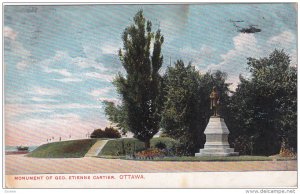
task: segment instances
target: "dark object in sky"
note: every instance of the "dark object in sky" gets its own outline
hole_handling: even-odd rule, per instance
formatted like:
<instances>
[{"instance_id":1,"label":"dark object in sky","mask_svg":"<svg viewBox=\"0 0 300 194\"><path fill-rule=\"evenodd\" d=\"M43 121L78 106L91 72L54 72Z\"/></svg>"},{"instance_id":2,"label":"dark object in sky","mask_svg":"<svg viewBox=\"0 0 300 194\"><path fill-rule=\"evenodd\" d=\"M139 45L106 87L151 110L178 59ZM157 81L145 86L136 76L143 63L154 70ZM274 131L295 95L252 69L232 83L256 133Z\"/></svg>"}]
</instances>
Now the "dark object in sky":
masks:
<instances>
[{"instance_id":1,"label":"dark object in sky","mask_svg":"<svg viewBox=\"0 0 300 194\"><path fill-rule=\"evenodd\" d=\"M229 21L233 23L238 22L245 22L242 20L237 20L235 21L231 20Z\"/></svg>"},{"instance_id":2,"label":"dark object in sky","mask_svg":"<svg viewBox=\"0 0 300 194\"><path fill-rule=\"evenodd\" d=\"M245 33L254 33L261 32L261 29L254 27L256 26L258 25L250 25L247 27L241 27L236 24L237 23L241 23L245 21L241 20L237 20L237 21L230 20L231 23L233 23L233 25L237 28L238 32Z\"/></svg>"},{"instance_id":3,"label":"dark object in sky","mask_svg":"<svg viewBox=\"0 0 300 194\"><path fill-rule=\"evenodd\" d=\"M250 25L249 27L240 29L238 31L242 33L254 33L261 32L261 29L254 27L254 25Z\"/></svg>"}]
</instances>

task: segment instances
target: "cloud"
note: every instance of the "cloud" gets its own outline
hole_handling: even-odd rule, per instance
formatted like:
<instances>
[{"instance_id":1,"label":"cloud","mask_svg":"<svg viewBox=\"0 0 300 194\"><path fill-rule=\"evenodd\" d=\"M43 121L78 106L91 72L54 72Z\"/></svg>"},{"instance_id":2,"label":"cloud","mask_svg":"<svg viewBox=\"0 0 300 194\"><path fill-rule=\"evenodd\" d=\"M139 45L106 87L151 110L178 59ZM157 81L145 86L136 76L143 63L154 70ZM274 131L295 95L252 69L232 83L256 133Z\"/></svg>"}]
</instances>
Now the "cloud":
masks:
<instances>
[{"instance_id":1,"label":"cloud","mask_svg":"<svg viewBox=\"0 0 300 194\"><path fill-rule=\"evenodd\" d=\"M180 55L192 62L192 64L198 65L198 66L209 61L211 61L211 59L216 58L215 53L215 49L211 47L206 45L203 45L199 48L201 49L197 49L189 47L184 47L179 49L179 51Z\"/></svg>"},{"instance_id":2,"label":"cloud","mask_svg":"<svg viewBox=\"0 0 300 194\"><path fill-rule=\"evenodd\" d=\"M79 78L63 78L61 79L52 79L52 80L61 82L65 83L74 82L82 82L83 80Z\"/></svg>"},{"instance_id":3,"label":"cloud","mask_svg":"<svg viewBox=\"0 0 300 194\"><path fill-rule=\"evenodd\" d=\"M32 101L41 102L59 102L57 100L44 98L36 97L32 97L31 99Z\"/></svg>"},{"instance_id":4,"label":"cloud","mask_svg":"<svg viewBox=\"0 0 300 194\"><path fill-rule=\"evenodd\" d=\"M275 49L284 49L291 57L291 65L296 67L297 63L297 52L294 48L296 44L296 37L292 32L288 31L284 31L278 35L272 37L267 40L265 44L264 43L260 44L257 40L254 34L241 33L233 38L234 48L230 50L226 53L221 56L222 61L217 64L210 64L204 71L212 70L210 71L220 70L224 71L228 73L228 77L227 82L232 83L231 88L234 91L239 81L239 73L248 78L250 74L247 68L247 58L251 57L255 58L266 57Z\"/></svg>"},{"instance_id":5,"label":"cloud","mask_svg":"<svg viewBox=\"0 0 300 194\"><path fill-rule=\"evenodd\" d=\"M77 114L72 113L69 113L65 114L56 114L50 115L50 118L55 119L59 118L60 119L71 119L69 118L74 119L81 119L81 117Z\"/></svg>"},{"instance_id":6,"label":"cloud","mask_svg":"<svg viewBox=\"0 0 300 194\"><path fill-rule=\"evenodd\" d=\"M4 35L5 41L8 41L4 44L5 50L7 50L16 57L21 59L20 60L16 65L17 69L22 70L28 67L33 61L30 57L32 56L31 53L31 52L24 48L23 44L16 40L17 38L17 32L11 28L7 26L5 26L4 29Z\"/></svg>"},{"instance_id":7,"label":"cloud","mask_svg":"<svg viewBox=\"0 0 300 194\"><path fill-rule=\"evenodd\" d=\"M106 95L114 88L110 87L104 87L106 88L92 90L89 94L92 96L97 97L101 96Z\"/></svg>"},{"instance_id":8,"label":"cloud","mask_svg":"<svg viewBox=\"0 0 300 194\"><path fill-rule=\"evenodd\" d=\"M269 39L267 42L270 46L270 47L280 49L284 49L289 55L291 59L291 66L297 66L298 62L297 49L297 44L296 35L291 32L292 31L287 30L277 35L270 38ZM269 48L269 52L273 52L270 50Z\"/></svg>"},{"instance_id":9,"label":"cloud","mask_svg":"<svg viewBox=\"0 0 300 194\"><path fill-rule=\"evenodd\" d=\"M40 107L35 105L36 104L23 104L17 103L15 104L5 104L4 109L5 113L4 111L5 119L6 119L21 115L27 114L30 113L34 113L47 112L49 113L54 111L50 109L44 109Z\"/></svg>"},{"instance_id":10,"label":"cloud","mask_svg":"<svg viewBox=\"0 0 300 194\"><path fill-rule=\"evenodd\" d=\"M104 87L106 88L97 89L93 90L89 93L88 94L96 98L98 102L99 101L107 101L114 102L116 104L121 104L121 103L120 99L113 97L111 96L114 96L109 93L114 91L114 88L112 87Z\"/></svg>"},{"instance_id":11,"label":"cloud","mask_svg":"<svg viewBox=\"0 0 300 194\"><path fill-rule=\"evenodd\" d=\"M72 58L72 64L73 64L81 68L88 68L92 67L103 72L109 70L101 63L99 63L92 59L88 58L78 57L74 57L76 58Z\"/></svg>"},{"instance_id":12,"label":"cloud","mask_svg":"<svg viewBox=\"0 0 300 194\"><path fill-rule=\"evenodd\" d=\"M58 89L47 88L39 87L35 87L32 92L29 93L43 96L54 96L61 95L62 93L62 91Z\"/></svg>"},{"instance_id":13,"label":"cloud","mask_svg":"<svg viewBox=\"0 0 300 194\"><path fill-rule=\"evenodd\" d=\"M217 64L212 64L208 65L204 71L213 71L211 72L218 70L224 71L229 74L228 75L227 82L232 83L230 87L230 89L234 90L237 86L239 79L239 75L241 74L247 76L249 73L247 69L247 58L250 57L257 57L261 56L262 52L261 52L254 34L252 34L240 33L240 34L234 37L233 36L233 40L234 48L230 50L226 53L222 55L221 56L221 62Z\"/></svg>"},{"instance_id":14,"label":"cloud","mask_svg":"<svg viewBox=\"0 0 300 194\"><path fill-rule=\"evenodd\" d=\"M296 37L291 31L287 30L276 36L271 37L267 42L267 43L272 45L273 46L277 48L290 49L291 44L296 43Z\"/></svg>"},{"instance_id":15,"label":"cloud","mask_svg":"<svg viewBox=\"0 0 300 194\"><path fill-rule=\"evenodd\" d=\"M44 68L44 70L48 70L46 69L54 66L60 66L62 62L63 64L65 60L66 61L70 61L72 59L67 52L63 51L59 51L61 50L57 51L56 51L54 56L50 58L46 59L43 60L38 62L37 66Z\"/></svg>"},{"instance_id":16,"label":"cloud","mask_svg":"<svg viewBox=\"0 0 300 194\"><path fill-rule=\"evenodd\" d=\"M118 51L121 46L117 45L107 44L103 44L105 45L101 47L102 54L112 54L117 55L118 53Z\"/></svg>"},{"instance_id":17,"label":"cloud","mask_svg":"<svg viewBox=\"0 0 300 194\"><path fill-rule=\"evenodd\" d=\"M91 72L89 72L84 75L88 78L90 78L97 79L102 81L111 82L112 82L115 76L115 75L103 73Z\"/></svg>"},{"instance_id":18,"label":"cloud","mask_svg":"<svg viewBox=\"0 0 300 194\"><path fill-rule=\"evenodd\" d=\"M63 104L24 104L16 103L14 104L5 104L5 118L9 118L18 116L30 113L54 112L58 110L65 110L84 109L100 109L101 107L100 105L88 104L69 103ZM37 98L34 99L38 101L43 99Z\"/></svg>"},{"instance_id":19,"label":"cloud","mask_svg":"<svg viewBox=\"0 0 300 194\"><path fill-rule=\"evenodd\" d=\"M46 73L57 73L63 76L67 77L71 77L73 75L66 69L50 69L52 68L45 67L44 70Z\"/></svg>"},{"instance_id":20,"label":"cloud","mask_svg":"<svg viewBox=\"0 0 300 194\"><path fill-rule=\"evenodd\" d=\"M18 62L16 66L18 68L16 69L22 70L26 68L29 64L27 61L20 61L22 62Z\"/></svg>"},{"instance_id":21,"label":"cloud","mask_svg":"<svg viewBox=\"0 0 300 194\"><path fill-rule=\"evenodd\" d=\"M16 40L17 36L17 32L12 29L12 28L5 26L3 30L4 37L8 38L14 41Z\"/></svg>"},{"instance_id":22,"label":"cloud","mask_svg":"<svg viewBox=\"0 0 300 194\"><path fill-rule=\"evenodd\" d=\"M65 109L63 110L72 109L98 109L99 107L99 105L89 104L70 103L65 103L67 104L38 104L32 105L39 109L54 110Z\"/></svg>"},{"instance_id":23,"label":"cloud","mask_svg":"<svg viewBox=\"0 0 300 194\"><path fill-rule=\"evenodd\" d=\"M67 52L63 51L56 51L55 55L52 57L39 62L37 66L42 67L43 71L47 73L56 73L66 77L65 78L53 79L52 80L61 82L65 83L76 82L82 82L85 78L92 79L90 78L96 79L96 78L100 80L110 82L113 80L113 76L108 73L110 71L101 63L96 62L95 59L88 58L82 57L71 57ZM78 67L82 69L93 68L102 73L93 72L83 73L84 70L81 70L78 72ZM61 66L63 64L67 64L69 68L52 68L56 66ZM70 72L70 69L74 70ZM77 73L74 73L75 70Z\"/></svg>"}]
</instances>

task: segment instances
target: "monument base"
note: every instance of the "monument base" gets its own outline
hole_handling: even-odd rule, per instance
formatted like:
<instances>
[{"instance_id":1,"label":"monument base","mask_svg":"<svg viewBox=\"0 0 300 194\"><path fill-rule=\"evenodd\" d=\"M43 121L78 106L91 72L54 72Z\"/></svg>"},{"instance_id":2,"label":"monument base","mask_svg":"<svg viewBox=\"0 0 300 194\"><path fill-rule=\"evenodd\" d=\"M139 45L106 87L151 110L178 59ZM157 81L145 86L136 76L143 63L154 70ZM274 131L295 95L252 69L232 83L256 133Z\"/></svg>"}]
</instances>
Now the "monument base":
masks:
<instances>
[{"instance_id":1,"label":"monument base","mask_svg":"<svg viewBox=\"0 0 300 194\"><path fill-rule=\"evenodd\" d=\"M195 154L196 157L207 156L239 156L238 152L234 152L234 149L229 147L228 138L229 131L225 123L223 118L214 116L212 117L211 117L207 126L204 132L206 136L206 142L203 149L200 149L200 152Z\"/></svg>"},{"instance_id":2,"label":"monument base","mask_svg":"<svg viewBox=\"0 0 300 194\"><path fill-rule=\"evenodd\" d=\"M196 158L197 157L208 156L238 156L239 154L238 152L234 152L234 149L232 148L228 148L226 149L200 149L200 153L195 153Z\"/></svg>"}]
</instances>

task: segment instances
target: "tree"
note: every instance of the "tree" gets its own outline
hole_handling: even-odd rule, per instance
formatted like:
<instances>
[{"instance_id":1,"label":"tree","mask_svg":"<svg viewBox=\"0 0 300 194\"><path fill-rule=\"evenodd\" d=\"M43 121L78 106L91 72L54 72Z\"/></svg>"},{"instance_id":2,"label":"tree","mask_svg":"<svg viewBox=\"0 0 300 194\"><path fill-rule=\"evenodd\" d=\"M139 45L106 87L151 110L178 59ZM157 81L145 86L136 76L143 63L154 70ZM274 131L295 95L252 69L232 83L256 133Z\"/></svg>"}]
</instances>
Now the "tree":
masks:
<instances>
[{"instance_id":1,"label":"tree","mask_svg":"<svg viewBox=\"0 0 300 194\"><path fill-rule=\"evenodd\" d=\"M121 136L121 135L118 130L117 130L112 127L106 127L104 131L101 129L96 129L91 133L90 137L93 138L120 138Z\"/></svg>"},{"instance_id":2,"label":"tree","mask_svg":"<svg viewBox=\"0 0 300 194\"><path fill-rule=\"evenodd\" d=\"M108 101L103 101L105 108L105 114L108 118L109 121L116 124L116 127L122 131L122 134L126 134L126 133L129 129L127 123L127 114L125 110L124 111L124 106L120 105L116 105L112 102Z\"/></svg>"},{"instance_id":3,"label":"tree","mask_svg":"<svg viewBox=\"0 0 300 194\"><path fill-rule=\"evenodd\" d=\"M119 73L114 82L118 92L122 98L121 112L126 112L126 115L121 122L115 120L120 124L126 126L134 135L138 139L144 142L146 148L150 148L150 139L159 131L159 126L161 107L160 93L161 77L159 73L163 60L161 53L161 49L164 39L159 30L154 33L151 31L152 25L150 21L146 21L143 15L143 11L139 11L134 18L134 24L126 28L123 33L123 49L119 49L119 58L126 72L125 76ZM153 44L153 48L152 55L150 54L152 42Z\"/></svg>"},{"instance_id":4,"label":"tree","mask_svg":"<svg viewBox=\"0 0 300 194\"><path fill-rule=\"evenodd\" d=\"M208 73L200 75L191 64L185 66L182 60L180 60L175 63L175 67L168 67L168 68L164 77L164 89L165 97L164 108L162 114L162 128L164 129L164 133L173 138L179 140L180 144L179 150L181 155L191 155L200 150L197 150L205 144L205 137L203 133L210 117L211 116L209 95L213 87L216 86L221 94L221 103L223 103L228 90L228 86L225 82L226 75L219 71L212 74Z\"/></svg>"},{"instance_id":5,"label":"tree","mask_svg":"<svg viewBox=\"0 0 300 194\"><path fill-rule=\"evenodd\" d=\"M230 100L227 107L227 124L231 131L230 142L237 148L241 147L239 151L245 154L249 154L270 155L278 153L283 144L296 151L297 123L297 74L296 69L290 66L290 60L288 55L283 51L274 50L269 57L258 59L248 58L248 64L252 77L247 80L240 76L240 83L236 91Z\"/></svg>"}]
</instances>

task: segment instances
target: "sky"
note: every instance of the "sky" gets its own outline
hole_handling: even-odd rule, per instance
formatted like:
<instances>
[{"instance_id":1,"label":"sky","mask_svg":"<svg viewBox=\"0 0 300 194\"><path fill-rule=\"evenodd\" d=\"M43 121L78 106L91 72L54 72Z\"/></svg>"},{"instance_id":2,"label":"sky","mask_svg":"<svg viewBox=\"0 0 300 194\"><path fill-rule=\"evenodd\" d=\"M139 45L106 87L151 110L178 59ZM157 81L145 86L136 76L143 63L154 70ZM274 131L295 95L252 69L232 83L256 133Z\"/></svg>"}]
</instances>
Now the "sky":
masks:
<instances>
[{"instance_id":1,"label":"sky","mask_svg":"<svg viewBox=\"0 0 300 194\"><path fill-rule=\"evenodd\" d=\"M159 28L165 40L162 49L164 60L160 73L163 74L167 66L173 65L175 61L181 59L187 64L191 62L200 73L219 70L225 71L228 75L227 82L232 84L230 89L234 90L239 81L239 75L250 76L247 67L247 57L257 58L266 57L275 49L283 49L291 58L291 65L297 66L297 4L267 4L207 4L123 5L60 5L36 6L32 5L28 6L5 5L3 30L4 42L4 98L5 145L39 145L47 142L50 138L56 141L61 137L63 140L84 138L95 129L111 125L105 116L102 100L108 100L119 103L120 97L111 82L118 72L125 74L117 54L122 45L122 34L125 28L133 23L132 19L136 12L142 9L146 18L152 21L154 32ZM234 23L242 28L254 25L262 31L257 33L241 33Z\"/></svg>"}]
</instances>

